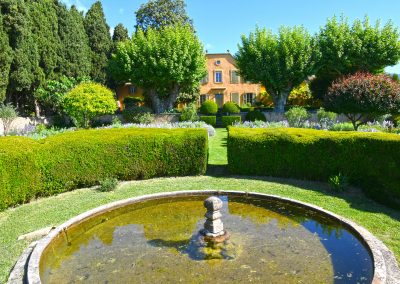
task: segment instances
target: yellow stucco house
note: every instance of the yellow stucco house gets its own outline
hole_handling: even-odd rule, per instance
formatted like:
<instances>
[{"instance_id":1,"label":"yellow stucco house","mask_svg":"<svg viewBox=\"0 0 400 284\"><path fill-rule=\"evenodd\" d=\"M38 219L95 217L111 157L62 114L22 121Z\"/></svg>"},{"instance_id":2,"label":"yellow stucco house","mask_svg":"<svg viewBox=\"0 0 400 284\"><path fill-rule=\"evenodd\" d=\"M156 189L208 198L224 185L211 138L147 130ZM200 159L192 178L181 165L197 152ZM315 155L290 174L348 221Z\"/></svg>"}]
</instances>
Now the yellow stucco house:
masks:
<instances>
[{"instance_id":1,"label":"yellow stucco house","mask_svg":"<svg viewBox=\"0 0 400 284\"><path fill-rule=\"evenodd\" d=\"M233 101L239 105L243 105L248 103L252 105L259 97L260 93L265 92L265 88L259 84L254 84L243 81L238 74L234 58L229 52L227 53L206 54L208 75L202 80L200 90L199 105L206 100L214 100L221 108L225 102ZM143 90L130 83L128 83L117 88L117 97L120 103L121 109L123 108L123 101L126 96L143 97Z\"/></svg>"},{"instance_id":2,"label":"yellow stucco house","mask_svg":"<svg viewBox=\"0 0 400 284\"><path fill-rule=\"evenodd\" d=\"M260 93L265 92L265 88L258 84L253 84L245 81L239 76L234 57L229 53L218 53L214 54L206 54L207 62L207 67L208 73L201 83L199 104L203 103L206 100L212 100L216 102L220 108L224 103L232 101L240 105L246 104L248 103L252 105L259 97Z\"/></svg>"}]
</instances>

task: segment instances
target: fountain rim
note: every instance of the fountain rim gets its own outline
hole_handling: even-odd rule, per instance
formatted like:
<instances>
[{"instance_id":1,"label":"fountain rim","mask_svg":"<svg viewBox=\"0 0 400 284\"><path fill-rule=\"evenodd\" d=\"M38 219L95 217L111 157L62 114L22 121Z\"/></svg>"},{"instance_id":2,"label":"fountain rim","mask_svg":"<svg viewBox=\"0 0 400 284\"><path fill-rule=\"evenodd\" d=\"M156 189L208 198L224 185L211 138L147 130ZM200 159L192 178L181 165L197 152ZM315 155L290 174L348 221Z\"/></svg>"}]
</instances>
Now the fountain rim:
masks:
<instances>
[{"instance_id":1,"label":"fountain rim","mask_svg":"<svg viewBox=\"0 0 400 284\"><path fill-rule=\"evenodd\" d=\"M139 196L109 203L87 211L72 218L57 227L46 236L38 241L30 256L27 269L27 275L26 279L28 284L37 284L42 283L40 277L40 263L43 252L56 236L72 226L77 225L89 219L107 212L133 204L145 201L159 199L169 197L176 197L202 195L230 195L256 197L268 199L274 201L279 201L294 205L320 213L338 222L356 236L364 243L372 258L374 271L372 283L376 284L381 283L387 283L388 270L386 264L385 256L390 256L390 261L394 259L395 267L399 270L394 255L384 244L365 228L348 219L315 205L299 201L294 199L273 195L254 192L217 190L189 190L187 191L179 191L158 193ZM397 280L399 271L395 271Z\"/></svg>"}]
</instances>

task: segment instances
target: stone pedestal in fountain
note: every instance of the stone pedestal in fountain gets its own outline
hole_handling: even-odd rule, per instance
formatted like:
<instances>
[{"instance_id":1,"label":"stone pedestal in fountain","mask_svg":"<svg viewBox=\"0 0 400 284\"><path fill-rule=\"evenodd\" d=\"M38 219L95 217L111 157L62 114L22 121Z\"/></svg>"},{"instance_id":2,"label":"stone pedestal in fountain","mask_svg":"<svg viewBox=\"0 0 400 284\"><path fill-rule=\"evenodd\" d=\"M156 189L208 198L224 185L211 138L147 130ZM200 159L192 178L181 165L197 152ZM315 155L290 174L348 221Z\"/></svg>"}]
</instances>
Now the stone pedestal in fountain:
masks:
<instances>
[{"instance_id":1,"label":"stone pedestal in fountain","mask_svg":"<svg viewBox=\"0 0 400 284\"><path fill-rule=\"evenodd\" d=\"M222 215L220 211L223 206L222 200L217 197L213 196L208 198L204 201L204 206L206 207L207 211L205 215L206 219L202 233L207 241L221 242L227 239L228 235L224 228L223 223L221 219Z\"/></svg>"}]
</instances>

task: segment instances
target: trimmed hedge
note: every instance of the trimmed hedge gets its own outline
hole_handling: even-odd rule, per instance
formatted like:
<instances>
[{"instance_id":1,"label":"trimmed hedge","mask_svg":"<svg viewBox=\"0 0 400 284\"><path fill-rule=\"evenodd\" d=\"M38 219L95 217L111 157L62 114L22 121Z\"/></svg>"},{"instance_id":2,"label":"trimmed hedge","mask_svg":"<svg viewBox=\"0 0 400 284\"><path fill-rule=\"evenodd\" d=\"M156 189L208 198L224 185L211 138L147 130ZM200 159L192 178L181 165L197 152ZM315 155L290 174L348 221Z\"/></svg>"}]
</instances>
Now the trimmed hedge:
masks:
<instances>
[{"instance_id":1,"label":"trimmed hedge","mask_svg":"<svg viewBox=\"0 0 400 284\"><path fill-rule=\"evenodd\" d=\"M224 127L232 126L235 122L241 122L241 116L222 116L222 123Z\"/></svg>"},{"instance_id":2,"label":"trimmed hedge","mask_svg":"<svg viewBox=\"0 0 400 284\"><path fill-rule=\"evenodd\" d=\"M257 110L252 110L247 113L245 119L247 121L253 121L251 122L258 121L262 121L266 122L266 118L264 114L264 113L261 112Z\"/></svg>"},{"instance_id":3,"label":"trimmed hedge","mask_svg":"<svg viewBox=\"0 0 400 284\"><path fill-rule=\"evenodd\" d=\"M206 170L208 147L208 138L207 131L203 129L106 129L102 130L85 130L61 134L37 141L23 137L8 137L0 138L0 210L26 202L35 197L55 194L72 190L77 188L92 186L107 178L116 178L120 180L132 180L163 176L180 176L204 174Z\"/></svg>"},{"instance_id":4,"label":"trimmed hedge","mask_svg":"<svg viewBox=\"0 0 400 284\"><path fill-rule=\"evenodd\" d=\"M348 178L351 184L361 187L368 196L380 202L396 208L400 208L400 135L377 133L347 132L331 132L307 129L252 129L229 127L228 150L228 165L230 173L234 174L275 176L324 181L328 181L329 177L340 173Z\"/></svg>"},{"instance_id":5,"label":"trimmed hedge","mask_svg":"<svg viewBox=\"0 0 400 284\"><path fill-rule=\"evenodd\" d=\"M199 120L204 122L214 127L215 125L216 127L216 116L199 116Z\"/></svg>"}]
</instances>

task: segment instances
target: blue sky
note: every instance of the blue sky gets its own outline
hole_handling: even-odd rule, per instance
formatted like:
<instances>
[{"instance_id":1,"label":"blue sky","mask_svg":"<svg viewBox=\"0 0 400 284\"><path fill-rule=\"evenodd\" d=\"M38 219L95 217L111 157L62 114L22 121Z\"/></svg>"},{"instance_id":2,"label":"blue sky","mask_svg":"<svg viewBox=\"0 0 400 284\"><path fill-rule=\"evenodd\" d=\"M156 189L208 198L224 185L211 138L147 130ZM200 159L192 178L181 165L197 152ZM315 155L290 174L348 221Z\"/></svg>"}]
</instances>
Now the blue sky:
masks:
<instances>
[{"instance_id":1,"label":"blue sky","mask_svg":"<svg viewBox=\"0 0 400 284\"><path fill-rule=\"evenodd\" d=\"M303 25L312 33L317 32L320 26L325 25L326 19L336 15L346 15L351 21L357 18L362 19L367 14L373 22L380 18L383 24L390 20L400 29L400 0L386 0L382 1L374 0L273 0L186 0L188 14L193 19L196 30L206 49L211 53L225 52L229 50L234 54L237 50L237 45L240 41L240 36L254 30L255 26L266 27L275 31L281 25L291 26L296 25ZM135 11L147 0L102 0L102 2L108 23L112 29L119 23L123 23L132 34L135 23ZM80 10L86 11L96 0L61 0L68 5L76 5ZM387 72L400 73L400 64L387 68Z\"/></svg>"}]
</instances>

